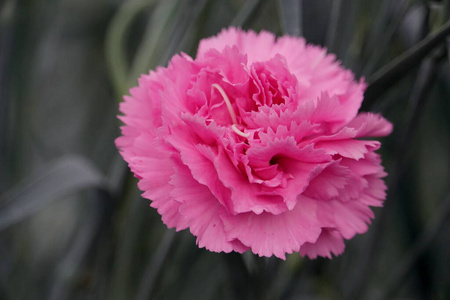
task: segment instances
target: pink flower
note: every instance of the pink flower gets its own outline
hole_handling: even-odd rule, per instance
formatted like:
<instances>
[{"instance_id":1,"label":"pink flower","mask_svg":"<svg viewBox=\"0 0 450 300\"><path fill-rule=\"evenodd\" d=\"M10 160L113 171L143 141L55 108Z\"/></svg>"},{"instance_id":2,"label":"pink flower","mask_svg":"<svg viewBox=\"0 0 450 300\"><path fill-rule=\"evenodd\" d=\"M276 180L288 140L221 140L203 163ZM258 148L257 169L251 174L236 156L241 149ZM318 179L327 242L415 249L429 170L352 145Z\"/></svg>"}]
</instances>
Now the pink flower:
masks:
<instances>
[{"instance_id":1,"label":"pink flower","mask_svg":"<svg viewBox=\"0 0 450 300\"><path fill-rule=\"evenodd\" d=\"M368 113L357 113L363 99L364 81L355 81L353 74L339 65L334 56L321 47L306 44L303 38L285 36L277 39L269 32L258 33L229 28L218 35L201 41L195 60L185 54L174 56L167 68L159 68L140 78L138 86L131 89L121 106L122 134L116 141L122 155L137 178L144 197L151 200L151 206L156 208L167 226L179 230L188 228L197 238L198 245L217 252L243 252L249 250L260 256L276 256L284 259L286 253L299 252L310 257L338 255L344 251L344 240L366 231L373 215L370 206L381 206L385 198L384 172L379 155L374 152L381 146L379 142L366 138L384 136L391 132L393 126L379 115Z\"/></svg>"}]
</instances>

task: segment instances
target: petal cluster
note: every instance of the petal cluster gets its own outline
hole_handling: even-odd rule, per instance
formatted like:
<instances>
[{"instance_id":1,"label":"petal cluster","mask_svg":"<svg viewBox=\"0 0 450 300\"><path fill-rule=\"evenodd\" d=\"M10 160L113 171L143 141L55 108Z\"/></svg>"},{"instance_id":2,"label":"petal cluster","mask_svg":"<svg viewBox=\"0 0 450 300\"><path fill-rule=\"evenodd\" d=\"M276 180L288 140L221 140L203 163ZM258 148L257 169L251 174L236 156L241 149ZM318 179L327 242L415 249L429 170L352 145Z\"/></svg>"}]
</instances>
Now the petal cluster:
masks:
<instances>
[{"instance_id":1,"label":"petal cluster","mask_svg":"<svg viewBox=\"0 0 450 300\"><path fill-rule=\"evenodd\" d=\"M140 78L138 86L131 89L121 105L122 136L115 140L121 154L137 178L144 197L151 200L151 206L157 209L165 225L181 230L188 228L197 238L198 245L217 252L250 251L261 256L276 256L284 259L286 253L299 252L310 257L338 255L344 251L344 240L366 231L373 216L370 206L381 206L385 198L384 172L379 155L375 152L380 146L380 142L368 138L388 135L392 130L392 125L378 114L358 113L363 97L364 81L356 81L352 73L340 66L339 62L323 48L307 44L303 38L285 36L278 38L267 32L255 33L229 27L218 35L201 41L195 59L183 54L174 56L166 68L159 68Z\"/></svg>"}]
</instances>

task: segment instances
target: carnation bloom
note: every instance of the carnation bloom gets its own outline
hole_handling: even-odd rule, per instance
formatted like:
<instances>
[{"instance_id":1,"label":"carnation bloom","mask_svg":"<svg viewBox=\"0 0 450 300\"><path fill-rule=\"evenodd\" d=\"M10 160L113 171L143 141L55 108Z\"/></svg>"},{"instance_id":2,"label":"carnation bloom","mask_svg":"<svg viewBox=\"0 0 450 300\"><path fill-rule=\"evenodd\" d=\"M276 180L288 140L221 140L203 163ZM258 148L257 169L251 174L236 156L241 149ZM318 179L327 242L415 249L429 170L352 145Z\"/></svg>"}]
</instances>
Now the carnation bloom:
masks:
<instances>
[{"instance_id":1,"label":"carnation bloom","mask_svg":"<svg viewBox=\"0 0 450 300\"><path fill-rule=\"evenodd\" d=\"M384 172L379 155L374 152L381 146L379 142L366 138L385 136L391 132L393 126L378 114L358 113L363 98L364 80L355 81L353 74L339 65L334 56L321 47L306 44L304 38L284 36L276 39L274 35L265 31L258 33L229 28L218 35L201 41L195 60L184 53L174 56L166 69L161 67L140 78L138 86L130 90L131 96L125 96L120 108L124 115L119 118L123 121L122 136L115 140L121 154L137 178L144 197L151 200L151 206L156 208L166 226L180 230L188 228L197 238L198 245L215 252L250 251L261 256L276 256L284 259L286 253L299 252L310 257L338 255L344 251L344 239L350 239L357 234L366 232L373 214L370 206L381 206L385 198Z\"/></svg>"}]
</instances>

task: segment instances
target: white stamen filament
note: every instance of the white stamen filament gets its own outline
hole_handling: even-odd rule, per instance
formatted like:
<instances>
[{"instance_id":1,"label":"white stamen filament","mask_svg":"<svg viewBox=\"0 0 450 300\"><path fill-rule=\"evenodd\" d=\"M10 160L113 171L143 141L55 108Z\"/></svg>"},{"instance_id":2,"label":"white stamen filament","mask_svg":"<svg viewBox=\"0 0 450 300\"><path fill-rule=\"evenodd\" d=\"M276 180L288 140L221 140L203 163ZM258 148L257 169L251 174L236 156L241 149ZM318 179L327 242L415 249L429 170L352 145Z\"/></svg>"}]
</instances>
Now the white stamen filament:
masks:
<instances>
[{"instance_id":1,"label":"white stamen filament","mask_svg":"<svg viewBox=\"0 0 450 300\"><path fill-rule=\"evenodd\" d=\"M217 89L223 98L224 102L225 102L230 115L232 120L234 124L237 124L237 119L230 101L228 97L225 92L221 86L215 83L210 87Z\"/></svg>"},{"instance_id":2,"label":"white stamen filament","mask_svg":"<svg viewBox=\"0 0 450 300\"><path fill-rule=\"evenodd\" d=\"M230 101L227 95L221 86L215 83L210 87L217 89L221 95L226 105L233 123L231 126L232 130L237 134L243 137L249 138L250 134L249 133L245 133L237 128L237 119L234 110Z\"/></svg>"},{"instance_id":3,"label":"white stamen filament","mask_svg":"<svg viewBox=\"0 0 450 300\"><path fill-rule=\"evenodd\" d=\"M237 124L232 124L232 126L231 127L234 132L239 135L243 137L247 138L251 135L249 133L245 133L238 129L236 125Z\"/></svg>"}]
</instances>

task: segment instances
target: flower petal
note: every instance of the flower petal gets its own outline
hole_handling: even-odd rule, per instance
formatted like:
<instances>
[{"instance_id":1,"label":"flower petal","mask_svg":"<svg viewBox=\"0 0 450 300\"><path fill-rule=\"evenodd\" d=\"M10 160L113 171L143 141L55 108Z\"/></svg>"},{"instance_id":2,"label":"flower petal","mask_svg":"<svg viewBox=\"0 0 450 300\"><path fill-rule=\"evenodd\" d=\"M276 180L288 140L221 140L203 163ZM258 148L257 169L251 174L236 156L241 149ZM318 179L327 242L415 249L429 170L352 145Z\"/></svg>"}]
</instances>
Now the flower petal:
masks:
<instances>
[{"instance_id":1,"label":"flower petal","mask_svg":"<svg viewBox=\"0 0 450 300\"><path fill-rule=\"evenodd\" d=\"M337 255L335 256L342 254L345 248L345 245L342 237L336 229L330 228L323 228L321 233L319 237L315 243L305 243L301 248L299 253L303 256L307 256L311 259L317 258L318 256L332 258L332 254Z\"/></svg>"},{"instance_id":2,"label":"flower petal","mask_svg":"<svg viewBox=\"0 0 450 300\"><path fill-rule=\"evenodd\" d=\"M171 179L171 183L174 187L171 196L181 203L179 211L193 235L197 236L197 244L202 248L204 247L210 251L219 252L223 251L226 252L236 251L241 253L249 249L236 240L229 240L225 235L223 223L219 216L226 213L225 209L207 187L194 180L189 169L179 161L176 164L176 171Z\"/></svg>"},{"instance_id":3,"label":"flower petal","mask_svg":"<svg viewBox=\"0 0 450 300\"><path fill-rule=\"evenodd\" d=\"M392 132L393 128L392 124L378 114L368 113L361 113L346 125L348 127L352 127L358 130L356 137L376 137L387 136Z\"/></svg>"},{"instance_id":4,"label":"flower petal","mask_svg":"<svg viewBox=\"0 0 450 300\"><path fill-rule=\"evenodd\" d=\"M259 215L248 213L233 215L226 214L221 216L224 222L225 228L228 238L234 238L238 239L245 245L251 248L252 252L261 256L265 256L269 257L273 255L285 260L285 254L299 251L301 246L306 242L315 243L321 232L321 228L317 225L316 208L316 204L312 201L304 199L292 210L279 215L270 214L265 212Z\"/></svg>"},{"instance_id":5,"label":"flower petal","mask_svg":"<svg viewBox=\"0 0 450 300\"><path fill-rule=\"evenodd\" d=\"M238 48L240 52L247 54L248 62L250 64L255 61L264 61L273 56L273 46L275 41L275 37L273 34L266 31L262 31L258 34L252 31L245 32L240 29L228 28L229 29L224 29L216 36L201 40L197 52L197 59L201 60L210 49L215 49L220 51L224 49L228 46L234 45Z\"/></svg>"}]
</instances>

